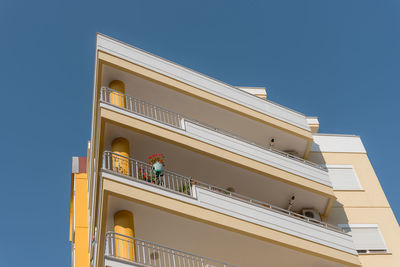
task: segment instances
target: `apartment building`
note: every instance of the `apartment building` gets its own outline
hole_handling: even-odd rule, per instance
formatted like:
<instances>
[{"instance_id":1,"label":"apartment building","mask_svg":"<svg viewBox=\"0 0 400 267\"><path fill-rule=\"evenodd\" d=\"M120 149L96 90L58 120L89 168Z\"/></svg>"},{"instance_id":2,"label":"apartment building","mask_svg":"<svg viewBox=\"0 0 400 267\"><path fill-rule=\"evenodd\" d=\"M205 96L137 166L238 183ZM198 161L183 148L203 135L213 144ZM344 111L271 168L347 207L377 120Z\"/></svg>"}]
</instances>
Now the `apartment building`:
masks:
<instances>
[{"instance_id":1,"label":"apartment building","mask_svg":"<svg viewBox=\"0 0 400 267\"><path fill-rule=\"evenodd\" d=\"M70 240L72 245L72 265L76 267L123 267L131 266L192 267L325 266L329 267L350 266L400 266L400 237L399 226L370 163L360 137L351 135L320 134L318 120L268 100L264 88L232 86L109 37L97 34L91 137L87 157L74 157L71 178Z\"/></svg>"}]
</instances>

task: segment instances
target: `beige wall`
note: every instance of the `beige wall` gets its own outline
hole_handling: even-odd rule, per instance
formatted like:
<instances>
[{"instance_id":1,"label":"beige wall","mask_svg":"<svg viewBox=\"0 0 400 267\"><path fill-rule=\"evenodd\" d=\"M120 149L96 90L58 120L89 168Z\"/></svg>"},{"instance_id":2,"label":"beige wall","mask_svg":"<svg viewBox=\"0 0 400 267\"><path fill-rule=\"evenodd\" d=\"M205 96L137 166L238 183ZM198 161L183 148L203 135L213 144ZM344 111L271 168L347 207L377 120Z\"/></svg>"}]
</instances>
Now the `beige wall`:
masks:
<instances>
[{"instance_id":1,"label":"beige wall","mask_svg":"<svg viewBox=\"0 0 400 267\"><path fill-rule=\"evenodd\" d=\"M350 191L336 190L334 192L337 199L334 203L327 221L333 224L378 224L385 241L388 248L388 253L376 255L360 255L359 258L363 266L367 267L386 266L384 267L400 266L400 228L391 208L381 187L378 179L368 158L367 154L363 153L352 153L312 152L309 159L318 163L330 165L351 164L355 170L363 190L354 190Z\"/></svg>"}]
</instances>

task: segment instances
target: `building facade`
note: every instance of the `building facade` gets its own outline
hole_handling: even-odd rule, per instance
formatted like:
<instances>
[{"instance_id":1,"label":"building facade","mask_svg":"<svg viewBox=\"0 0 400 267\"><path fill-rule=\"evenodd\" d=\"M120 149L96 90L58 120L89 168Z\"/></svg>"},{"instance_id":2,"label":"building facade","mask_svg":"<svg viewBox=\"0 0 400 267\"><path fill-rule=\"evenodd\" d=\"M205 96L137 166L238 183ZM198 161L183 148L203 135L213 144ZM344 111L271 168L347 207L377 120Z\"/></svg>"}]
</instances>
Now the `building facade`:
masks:
<instances>
[{"instance_id":1,"label":"building facade","mask_svg":"<svg viewBox=\"0 0 400 267\"><path fill-rule=\"evenodd\" d=\"M265 88L234 87L98 33L97 38L93 99L92 128L87 158L73 158L71 186L70 240L72 244L72 265L76 267L111 267L134 266L186 267L325 266L400 266L400 233L398 224L371 165L359 136L318 134L319 120L267 100Z\"/></svg>"}]
</instances>

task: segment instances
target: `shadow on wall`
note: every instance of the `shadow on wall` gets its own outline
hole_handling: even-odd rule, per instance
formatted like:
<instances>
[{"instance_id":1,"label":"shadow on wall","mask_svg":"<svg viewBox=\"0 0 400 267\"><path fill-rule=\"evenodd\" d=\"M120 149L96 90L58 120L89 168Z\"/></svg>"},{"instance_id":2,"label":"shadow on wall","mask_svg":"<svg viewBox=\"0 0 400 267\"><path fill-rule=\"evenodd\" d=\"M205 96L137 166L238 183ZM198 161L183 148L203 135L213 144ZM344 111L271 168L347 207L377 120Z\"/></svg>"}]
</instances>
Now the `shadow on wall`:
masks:
<instances>
[{"instance_id":1,"label":"shadow on wall","mask_svg":"<svg viewBox=\"0 0 400 267\"><path fill-rule=\"evenodd\" d=\"M343 204L336 200L335 200L331 209L330 213L328 217L327 222L334 225L345 224L349 224L349 221L345 211L344 208Z\"/></svg>"},{"instance_id":2,"label":"shadow on wall","mask_svg":"<svg viewBox=\"0 0 400 267\"><path fill-rule=\"evenodd\" d=\"M318 144L314 143L312 145L313 152L312 150L309 156L308 160L321 165L326 165L326 162L321 152L317 152L320 151L319 146Z\"/></svg>"},{"instance_id":3,"label":"shadow on wall","mask_svg":"<svg viewBox=\"0 0 400 267\"><path fill-rule=\"evenodd\" d=\"M327 222L334 225L343 224L348 224L348 218L345 212L343 204L336 200L335 200L333 204L329 215L327 219ZM313 143L313 150L314 150L310 155L308 160L309 160L318 164L322 165L326 165L326 162L321 152L319 152L319 145L315 143Z\"/></svg>"}]
</instances>

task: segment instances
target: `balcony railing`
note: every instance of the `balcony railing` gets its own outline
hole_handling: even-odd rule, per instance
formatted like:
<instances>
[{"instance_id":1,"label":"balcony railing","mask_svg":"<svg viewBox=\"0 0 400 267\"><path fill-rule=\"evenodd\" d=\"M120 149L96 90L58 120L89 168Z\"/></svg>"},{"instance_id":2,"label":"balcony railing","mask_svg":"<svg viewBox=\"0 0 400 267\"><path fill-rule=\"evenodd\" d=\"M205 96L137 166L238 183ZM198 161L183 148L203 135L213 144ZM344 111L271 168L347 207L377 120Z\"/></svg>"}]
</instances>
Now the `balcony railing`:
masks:
<instances>
[{"instance_id":1,"label":"balcony railing","mask_svg":"<svg viewBox=\"0 0 400 267\"><path fill-rule=\"evenodd\" d=\"M293 155L270 147L265 147L248 140L245 138L217 128L182 115L157 106L155 105L128 95L120 93L112 89L102 86L100 100L103 102L122 108L128 111L173 127L181 129L184 129L184 121L189 121L198 125L241 141L258 147L262 149L267 150L274 153L322 170L327 171L327 169L320 165Z\"/></svg>"},{"instance_id":2,"label":"balcony railing","mask_svg":"<svg viewBox=\"0 0 400 267\"><path fill-rule=\"evenodd\" d=\"M154 172L151 165L131 158L125 157L109 151L105 151L103 155L103 169L114 172L136 181L142 182L188 196L195 197L193 190L193 186L197 186L225 196L267 209L282 214L313 224L317 226L343 233L346 233L342 228L308 217L292 211L281 208L265 202L261 201L214 186L167 170L164 170L162 174L158 175Z\"/></svg>"},{"instance_id":3,"label":"balcony railing","mask_svg":"<svg viewBox=\"0 0 400 267\"><path fill-rule=\"evenodd\" d=\"M167 170L164 170L161 175L157 175L153 170L151 165L134 159L125 157L118 154L113 153L109 151L105 151L103 159L103 168L112 171L150 184L159 186L172 191L189 196L193 195L192 190L192 182L190 178L183 176Z\"/></svg>"},{"instance_id":4,"label":"balcony railing","mask_svg":"<svg viewBox=\"0 0 400 267\"><path fill-rule=\"evenodd\" d=\"M116 232L106 232L106 240L105 255L133 263L139 266L166 267L238 267L233 265L182 251L164 246L151 242L115 233Z\"/></svg>"},{"instance_id":5,"label":"balcony railing","mask_svg":"<svg viewBox=\"0 0 400 267\"><path fill-rule=\"evenodd\" d=\"M116 91L110 88L102 87L101 92L101 101L123 108L131 112L162 123L171 126L178 128L182 128L182 116L179 114L157 106L153 104L147 102L122 93Z\"/></svg>"}]
</instances>

